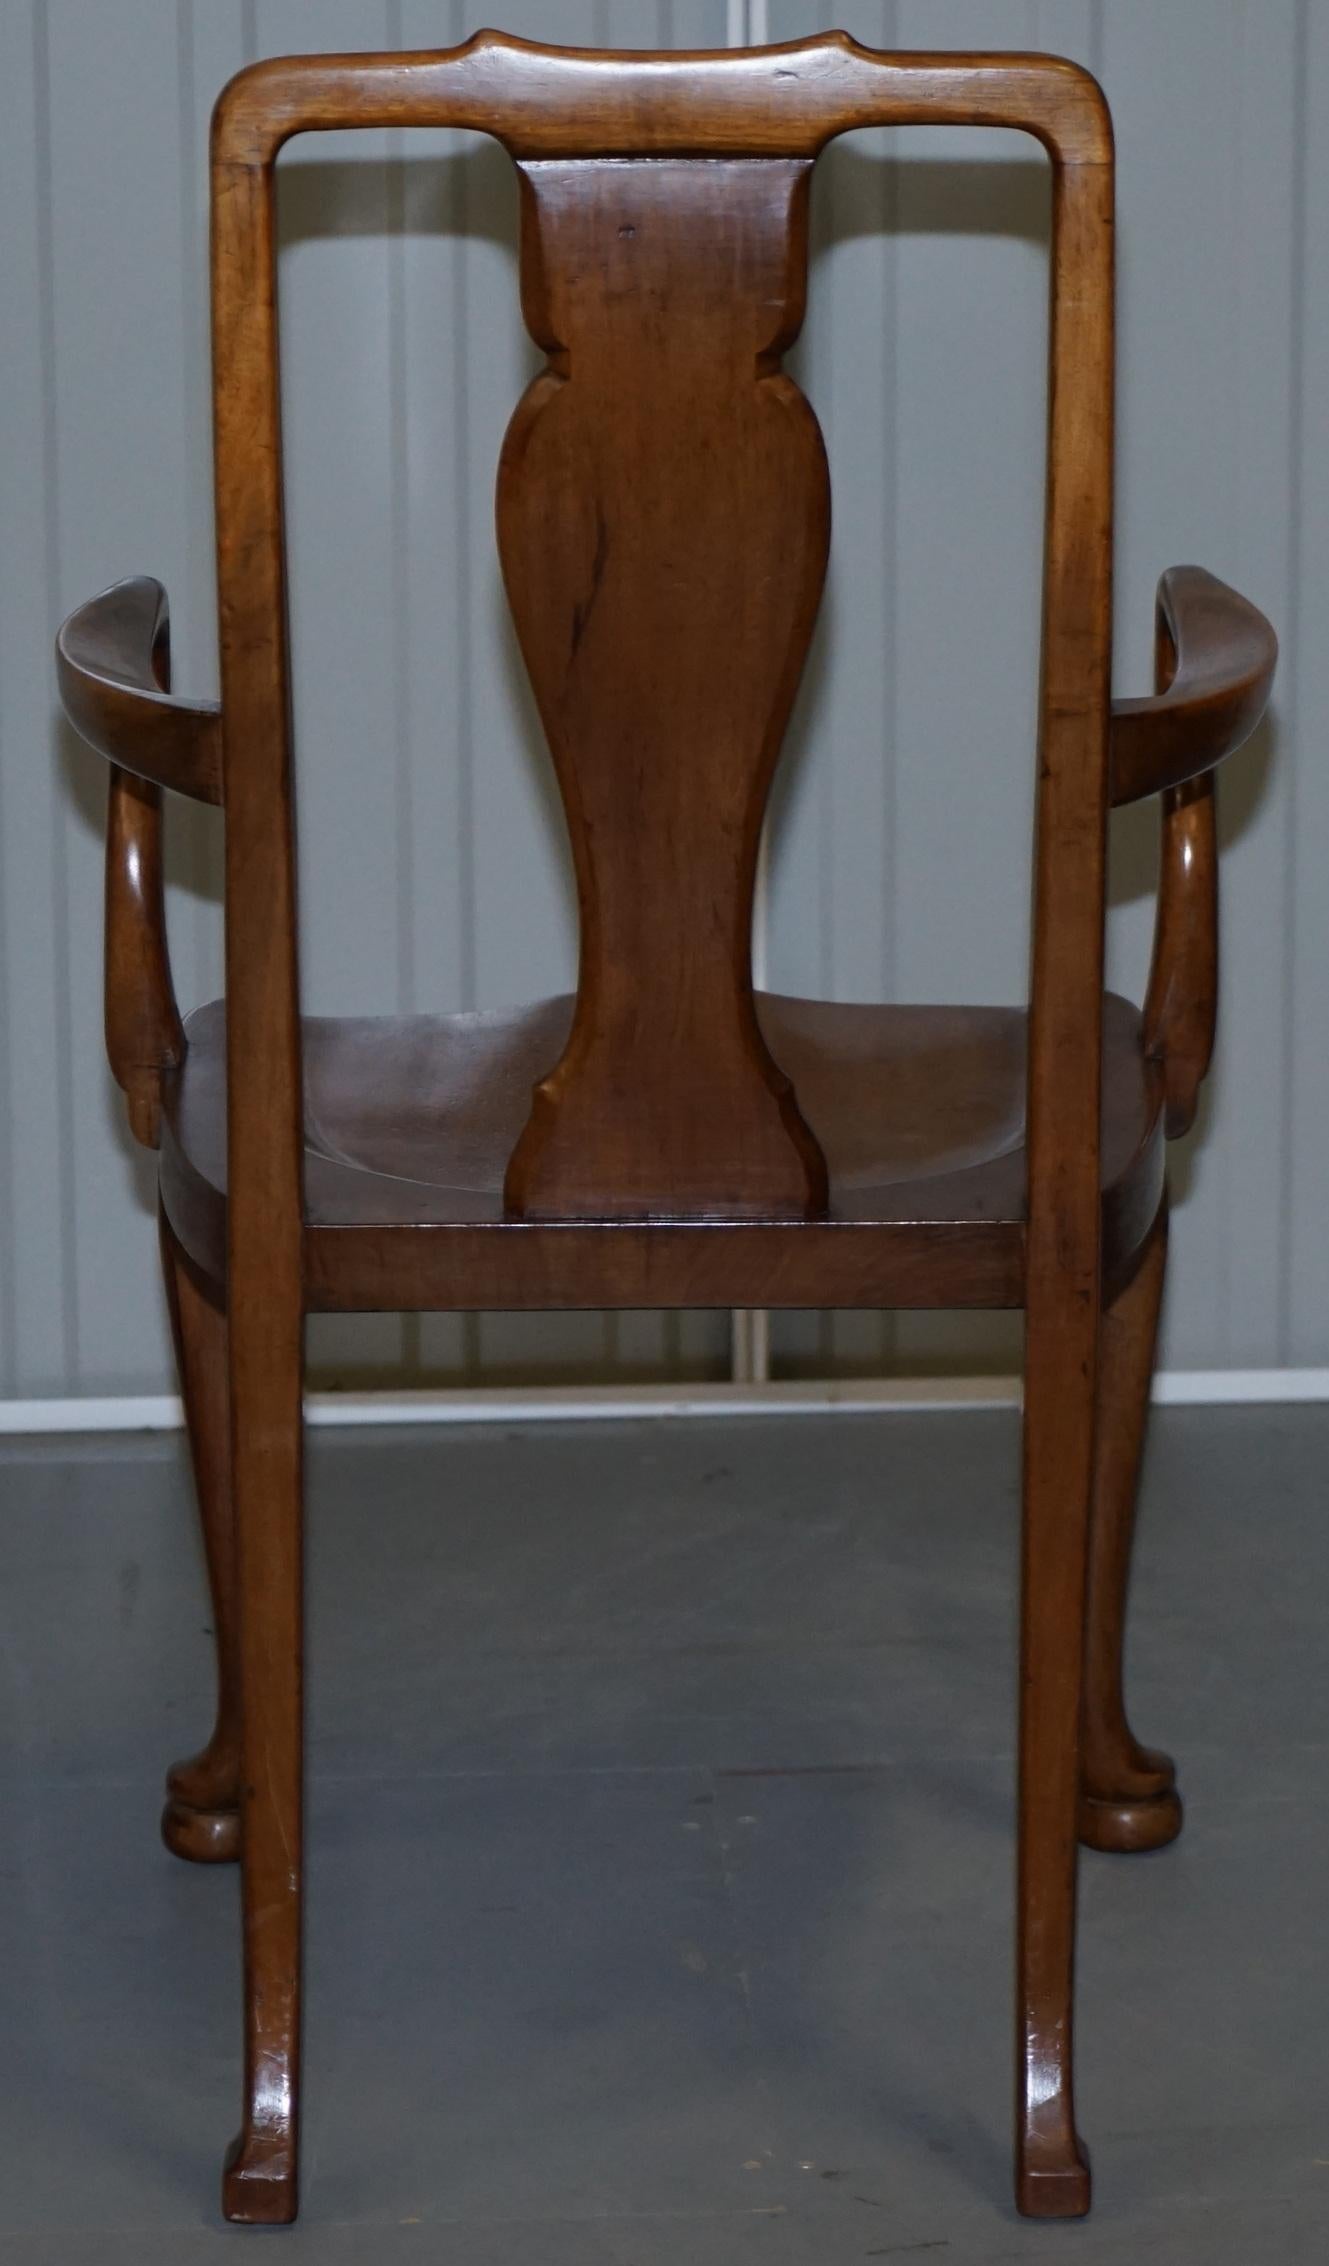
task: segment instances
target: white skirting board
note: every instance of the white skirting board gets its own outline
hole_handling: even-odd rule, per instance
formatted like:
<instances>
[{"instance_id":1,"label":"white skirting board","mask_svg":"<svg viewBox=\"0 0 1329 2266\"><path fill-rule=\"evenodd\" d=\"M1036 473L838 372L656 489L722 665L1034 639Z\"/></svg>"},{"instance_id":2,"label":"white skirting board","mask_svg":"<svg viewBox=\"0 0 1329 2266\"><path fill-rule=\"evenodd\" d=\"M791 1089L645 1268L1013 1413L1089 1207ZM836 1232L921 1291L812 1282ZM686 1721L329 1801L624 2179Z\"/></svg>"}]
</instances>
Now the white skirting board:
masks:
<instances>
[{"instance_id":1,"label":"white skirting board","mask_svg":"<svg viewBox=\"0 0 1329 2266\"><path fill-rule=\"evenodd\" d=\"M896 1413L1012 1406L1020 1400L1020 1380L1011 1376L881 1380L817 1380L767 1383L636 1386L503 1387L403 1392L315 1392L307 1396L306 1417L312 1426L543 1422L587 1420L809 1415L834 1410L851 1413ZM0 1435L171 1430L182 1424L182 1407L176 1395L56 1398L0 1401ZM1163 1405L1329 1402L1329 1368L1162 1371L1154 1381L1154 1402Z\"/></svg>"}]
</instances>

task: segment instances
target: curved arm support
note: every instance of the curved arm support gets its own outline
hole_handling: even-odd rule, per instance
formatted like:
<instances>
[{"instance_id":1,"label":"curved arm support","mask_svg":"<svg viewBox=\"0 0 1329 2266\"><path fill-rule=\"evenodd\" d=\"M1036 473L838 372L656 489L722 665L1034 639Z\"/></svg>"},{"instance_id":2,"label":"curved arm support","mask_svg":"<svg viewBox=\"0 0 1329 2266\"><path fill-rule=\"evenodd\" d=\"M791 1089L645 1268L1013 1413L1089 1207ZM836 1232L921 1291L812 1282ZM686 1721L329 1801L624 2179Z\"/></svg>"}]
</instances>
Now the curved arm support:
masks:
<instances>
[{"instance_id":1,"label":"curved arm support","mask_svg":"<svg viewBox=\"0 0 1329 2266\"><path fill-rule=\"evenodd\" d=\"M1172 658L1171 672L1152 697L1113 702L1111 725L1111 801L1117 806L1177 787L1208 772L1247 740L1262 718L1269 697L1277 656L1277 640L1269 622L1252 604L1200 567L1182 566L1168 570L1157 587L1157 619Z\"/></svg>"},{"instance_id":2,"label":"curved arm support","mask_svg":"<svg viewBox=\"0 0 1329 2266\"><path fill-rule=\"evenodd\" d=\"M111 759L105 865L105 1038L112 1071L124 1093L132 1132L147 1147L159 1144L162 1077L183 1060L186 1042L172 986L163 892L161 786L163 782L220 802L216 710L191 708L170 698L169 618L165 594L157 582L143 576L120 584L69 617L56 641L61 695L68 718L93 747Z\"/></svg>"},{"instance_id":3,"label":"curved arm support","mask_svg":"<svg viewBox=\"0 0 1329 2266\"><path fill-rule=\"evenodd\" d=\"M1193 1123L1200 1087L1209 1067L1215 1035L1218 991L1218 862L1214 775L1211 769L1163 793L1160 875L1153 950L1144 1015L1146 1053L1163 1066L1165 1129L1168 1139L1180 1137ZM1165 599L1166 578L1159 588L1155 630L1155 680L1161 702L1166 700L1179 675L1176 613Z\"/></svg>"},{"instance_id":4,"label":"curved arm support","mask_svg":"<svg viewBox=\"0 0 1329 2266\"><path fill-rule=\"evenodd\" d=\"M1144 1014L1145 1051L1163 1066L1166 1136L1174 1140L1190 1129L1213 1051L1218 999L1218 861L1214 779L1210 774L1167 791L1163 799L1161 871L1152 960Z\"/></svg>"},{"instance_id":5,"label":"curved arm support","mask_svg":"<svg viewBox=\"0 0 1329 2266\"><path fill-rule=\"evenodd\" d=\"M143 1145L156 1148L159 1143L162 1074L183 1062L186 1043L174 993L166 929L162 864L161 789L128 771L112 765L108 801L105 872L104 1028L107 1052L113 1075L124 1093L131 1130Z\"/></svg>"},{"instance_id":6,"label":"curved arm support","mask_svg":"<svg viewBox=\"0 0 1329 2266\"><path fill-rule=\"evenodd\" d=\"M76 610L63 622L56 641L57 675L62 705L73 728L102 756L141 779L215 805L222 802L220 707L214 703L191 703L171 696L165 688L170 672L161 659L169 649L169 617L165 592L156 580L142 575L120 582Z\"/></svg>"}]
</instances>

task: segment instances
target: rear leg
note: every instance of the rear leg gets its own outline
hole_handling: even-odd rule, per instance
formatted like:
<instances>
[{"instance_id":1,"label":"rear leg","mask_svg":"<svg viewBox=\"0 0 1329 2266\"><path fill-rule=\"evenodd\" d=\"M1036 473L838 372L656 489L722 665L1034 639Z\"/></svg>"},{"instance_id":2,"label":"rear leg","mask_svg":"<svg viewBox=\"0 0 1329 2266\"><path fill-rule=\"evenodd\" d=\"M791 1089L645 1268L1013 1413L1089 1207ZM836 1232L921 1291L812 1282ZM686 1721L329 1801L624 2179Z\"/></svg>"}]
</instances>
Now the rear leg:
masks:
<instances>
[{"instance_id":1,"label":"rear leg","mask_svg":"<svg viewBox=\"0 0 1329 2266\"><path fill-rule=\"evenodd\" d=\"M279 1285L265 1303L249 1300L245 1339L236 1327L231 1375L236 1415L233 1470L241 1612L239 1653L243 1690L241 1883L244 1941L245 2074L242 2127L227 2154L221 2191L225 2218L247 2224L288 2224L297 2213L302 1974L303 1808L302 1641L303 1612L302 1467L303 1315L297 1300L281 1301Z\"/></svg>"},{"instance_id":2,"label":"rear leg","mask_svg":"<svg viewBox=\"0 0 1329 2266\"><path fill-rule=\"evenodd\" d=\"M1016 2201L1021 2214L1037 2218L1081 2217L1090 2206L1090 2172L1074 2109L1073 2026L1084 1617L1094 1406L1096 1313L1071 1303L1055 1276L1030 1299L1026 1332L1021 1609L1017 1917L1017 2084Z\"/></svg>"}]
</instances>

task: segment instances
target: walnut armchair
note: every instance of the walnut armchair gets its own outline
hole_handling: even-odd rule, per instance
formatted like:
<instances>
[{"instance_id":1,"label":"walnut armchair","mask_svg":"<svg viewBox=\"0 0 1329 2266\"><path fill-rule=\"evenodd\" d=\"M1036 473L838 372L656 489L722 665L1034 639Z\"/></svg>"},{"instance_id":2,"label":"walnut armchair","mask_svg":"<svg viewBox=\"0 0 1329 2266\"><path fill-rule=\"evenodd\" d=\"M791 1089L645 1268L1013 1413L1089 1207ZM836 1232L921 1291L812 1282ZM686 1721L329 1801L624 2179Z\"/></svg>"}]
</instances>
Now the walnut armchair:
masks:
<instances>
[{"instance_id":1,"label":"walnut armchair","mask_svg":"<svg viewBox=\"0 0 1329 2266\"><path fill-rule=\"evenodd\" d=\"M1122 1705L1122 1635L1135 1487L1166 1249L1165 1141L1189 1125L1213 1041L1218 957L1213 769L1259 722L1275 665L1274 634L1253 607L1195 567L1159 584L1156 693L1110 701L1113 148L1104 97L1084 71L1046 56L876 54L841 34L741 54L636 56L541 48L485 32L452 52L271 60L241 73L219 98L212 143L214 374L222 704L171 692L165 594L146 577L120 584L68 618L57 643L61 694L73 724L109 761L105 1028L136 1136L159 1149L162 1246L217 1616L220 1706L209 1745L170 1773L164 1835L179 1856L243 1864L246 2052L242 2127L224 2172L228 2218L284 2222L296 2215L301 1951L302 1345L310 1310L691 1306L1023 1307L1026 1318L1020 1721L1016 2181L1020 2209L1044 2217L1084 2213L1090 2186L1071 2096L1076 1848L1157 1849L1181 1824L1172 1764L1134 1739ZM507 590L567 811L582 919L578 993L502 1015L301 1023L298 1002L273 219L273 163L284 140L307 129L460 126L497 136L522 177L522 309L548 362L515 410L498 467L498 541ZM854 1007L753 995L749 944L757 842L770 782L818 605L830 532L826 462L813 411L780 366L803 318L809 173L825 142L853 126L923 122L1021 127L1046 146L1053 172L1050 410L1032 966L1028 1010ZM161 880L162 788L225 806L226 998L181 1021L171 987ZM1154 959L1144 1011L1103 992L1108 809L1154 793L1162 797L1163 854Z\"/></svg>"}]
</instances>

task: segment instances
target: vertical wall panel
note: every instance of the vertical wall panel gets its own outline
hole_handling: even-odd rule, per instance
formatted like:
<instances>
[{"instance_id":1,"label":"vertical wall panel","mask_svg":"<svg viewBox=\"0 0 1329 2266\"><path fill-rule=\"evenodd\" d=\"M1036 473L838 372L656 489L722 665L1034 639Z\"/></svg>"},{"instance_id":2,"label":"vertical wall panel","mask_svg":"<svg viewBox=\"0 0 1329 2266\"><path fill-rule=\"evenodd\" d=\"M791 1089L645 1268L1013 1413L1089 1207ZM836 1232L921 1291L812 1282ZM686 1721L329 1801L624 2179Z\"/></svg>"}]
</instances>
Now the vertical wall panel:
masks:
<instances>
[{"instance_id":1,"label":"vertical wall panel","mask_svg":"<svg viewBox=\"0 0 1329 2266\"><path fill-rule=\"evenodd\" d=\"M183 578L171 588L174 682L188 691L212 696L218 684L211 450L207 159L210 112L218 90L254 55L253 26L243 0L223 0L200 10L177 0L180 170L175 193L181 275L183 329L178 368L186 446L182 501L187 534ZM186 1009L217 995L222 986L222 931L223 823L218 812L178 801L170 806L167 833L168 911L178 997Z\"/></svg>"},{"instance_id":2,"label":"vertical wall panel","mask_svg":"<svg viewBox=\"0 0 1329 2266\"><path fill-rule=\"evenodd\" d=\"M471 139L466 155L465 339L466 419L466 562L464 591L469 750L469 902L472 1003L485 1008L570 988L575 978L575 896L552 775L503 596L494 536L494 480L500 445L513 408L542 359L522 326L517 298L517 176L498 146ZM560 1317L481 1317L474 1326L474 1363L483 1374L540 1373L564 1355L573 1365L604 1362L607 1326L600 1315ZM566 0L559 10L559 36L584 45L594 40L593 0ZM504 28L526 37L541 38L542 0L523 0L503 15Z\"/></svg>"},{"instance_id":3,"label":"vertical wall panel","mask_svg":"<svg viewBox=\"0 0 1329 2266\"><path fill-rule=\"evenodd\" d=\"M100 1050L101 769L56 724L48 649L59 612L120 573L154 571L172 591L178 681L210 692L216 667L207 383L206 126L216 89L251 54L297 48L438 45L472 28L462 0L16 0L0 12L0 261L8 335L0 436L0 1051L7 1089L0 1117L0 1389L9 1394L158 1389L167 1377L146 1161L130 1144ZM1329 1105L1329 768L1323 763L1329 486L1316 439L1329 368L1329 24L1311 0L856 0L841 20L873 45L1052 47L1100 71L1118 121L1121 259L1118 683L1146 681L1153 579L1170 560L1198 555L1265 604L1285 633L1285 666L1271 726L1224 783L1224 1015L1211 1099L1177 1166L1178 1214L1166 1357L1177 1367L1325 1361L1329 1223L1320 1128ZM561 819L500 592L491 524L501 431L536 359L516 308L516 193L508 161L478 136L305 138L282 157L282 265L306 1004L346 1010L495 1005L572 980L576 943ZM1047 186L1041 153L1021 137L920 132L850 136L818 171L809 329L794 365L825 426L835 486L835 547L825 611L774 800L768 918L771 980L838 997L1020 997L1025 971L1043 437ZM320 1375L348 1379L660 1374L723 1360L723 1316L319 1322L310 1344ZM776 1351L785 1370L1011 1366L1019 1336L1008 1317L778 1317ZM718 0L512 0L501 20L527 35L629 45L723 45L755 12ZM172 809L168 866L178 991L189 1006L220 979L220 821L213 812ZM1156 861L1152 811L1115 820L1111 967L1125 989L1143 981ZM774 39L820 28L811 0L772 0L754 19Z\"/></svg>"},{"instance_id":4,"label":"vertical wall panel","mask_svg":"<svg viewBox=\"0 0 1329 2266\"><path fill-rule=\"evenodd\" d=\"M1143 0L1116 0L1104 13L1103 72L1117 122L1121 219L1118 598L1118 681L1147 681L1153 579L1172 559L1199 558L1284 620L1287 603L1288 432L1295 10L1226 0L1208 10L1209 36L1200 42L1183 12L1158 11ZM1292 754L1283 732L1280 686L1272 722L1221 781L1224 967L1219 1049L1197 1130L1176 1162L1176 1232L1165 1340L1167 1358L1200 1366L1246 1365L1275 1356L1282 1306L1277 1159L1284 1140L1285 832L1282 811ZM1146 958L1151 914L1153 813L1136 809L1119 822L1113 974L1138 984Z\"/></svg>"},{"instance_id":5,"label":"vertical wall panel","mask_svg":"<svg viewBox=\"0 0 1329 2266\"><path fill-rule=\"evenodd\" d=\"M396 550L394 600L401 623L393 659L403 678L402 736L397 777L397 814L402 850L402 1006L411 1013L473 1007L477 1002L475 924L473 592L487 536L474 475L472 306L492 290L506 306L517 358L511 199L500 158L475 135L415 131L395 137L402 180L400 241L395 248L394 311L399 345L398 458L393 502ZM410 1373L452 1380L472 1372L478 1339L473 1317L414 1317L406 1326ZM404 47L464 37L464 12L457 0L441 15L431 0L405 0L399 27ZM485 240L485 217L498 197L500 242Z\"/></svg>"},{"instance_id":6,"label":"vertical wall panel","mask_svg":"<svg viewBox=\"0 0 1329 2266\"><path fill-rule=\"evenodd\" d=\"M177 11L171 0L127 0L113 11L89 10L77 0L51 0L44 11L49 60L50 373L58 456L53 494L59 608L64 609L115 578L146 567L171 588L183 582L189 541L184 496L190 471L179 354L185 323L178 214L182 144ZM72 1335L77 1384L90 1392L142 1388L160 1375L165 1343L151 1216L151 1162L132 1142L96 1042L100 1024L104 766L68 734L57 741L64 788L69 994L70 1192L76 1305ZM128 1312L141 1319L136 1332L125 1330Z\"/></svg>"},{"instance_id":7,"label":"vertical wall panel","mask_svg":"<svg viewBox=\"0 0 1329 2266\"><path fill-rule=\"evenodd\" d=\"M1286 1055L1285 1145L1277 1176L1286 1296L1279 1356L1288 1362L1319 1365L1329 1359L1329 1168L1324 1130L1329 1120L1329 643L1324 630L1329 601L1329 456L1323 444L1325 405L1329 400L1329 11L1316 0L1301 0L1297 10L1296 93L1291 112L1296 184L1294 227L1292 418L1289 440L1287 673L1283 694L1286 797L1284 919L1290 943L1288 982L1282 1002Z\"/></svg>"},{"instance_id":8,"label":"vertical wall panel","mask_svg":"<svg viewBox=\"0 0 1329 2266\"><path fill-rule=\"evenodd\" d=\"M74 1234L66 1134L71 1028L65 863L66 788L49 665L51 623L60 603L55 515L57 438L51 387L49 70L45 19L33 8L0 9L0 297L6 327L0 468L0 939L0 1038L5 1052L0 1068L0 1230L4 1244L0 1312L4 1391L22 1396L58 1392L76 1377Z\"/></svg>"},{"instance_id":9,"label":"vertical wall panel","mask_svg":"<svg viewBox=\"0 0 1329 2266\"><path fill-rule=\"evenodd\" d=\"M1047 173L1044 156L1025 136L914 128L846 137L823 160L804 381L827 433L834 495L833 559L820 643L800 711L797 787L776 814L771 952L781 983L843 997L1010 1000L1025 991L1045 405ZM1019 1340L1009 1317L840 1317L774 1326L783 1366L864 1367L1012 1366ZM870 0L851 11L845 27L875 47L1032 45L1031 7L972 0L939 11L916 0ZM798 0L773 0L771 37L797 37L820 21Z\"/></svg>"},{"instance_id":10,"label":"vertical wall panel","mask_svg":"<svg viewBox=\"0 0 1329 2266\"><path fill-rule=\"evenodd\" d=\"M1290 821L1295 809L1295 741L1288 729L1290 680L1278 685L1269 721L1220 786L1227 954L1213 1097L1225 1165L1226 1203L1205 1222L1205 1236L1228 1253L1223 1303L1226 1324L1216 1366L1259 1365L1263 1347L1286 1339L1289 1291L1283 1174L1290 1138L1292 1032L1283 1011L1293 980L1293 876L1288 859ZM1297 117L1304 55L1296 7L1270 13L1264 0L1236 0L1230 34L1238 87L1232 130L1233 233L1227 268L1236 285L1230 312L1231 519L1214 537L1217 570L1257 596L1273 620L1291 628L1295 574L1289 532L1293 519L1295 384L1287 356L1272 361L1265 342L1275 337L1291 342L1299 327L1297 256L1300 148L1283 122ZM1199 1304L1179 1277L1166 1346L1192 1341L1200 1320ZM1328 1271L1322 1278L1322 1315L1329 1311Z\"/></svg>"},{"instance_id":11,"label":"vertical wall panel","mask_svg":"<svg viewBox=\"0 0 1329 2266\"><path fill-rule=\"evenodd\" d=\"M894 849L896 616L893 536L898 315L898 174L890 135L862 132L837 144L813 176L811 261L806 331L789 364L813 404L825 435L832 478L834 535L821 616L774 796L769 835L768 972L774 989L866 1000L890 996L895 981L892 869ZM880 1368L891 1349L890 1324L875 1313L775 1317L771 1340L777 1369ZM868 5L851 12L844 28L878 43L894 9ZM767 12L771 38L785 37L778 6Z\"/></svg>"},{"instance_id":12,"label":"vertical wall panel","mask_svg":"<svg viewBox=\"0 0 1329 2266\"><path fill-rule=\"evenodd\" d=\"M895 494L897 819L893 903L897 997L931 1000L965 997L992 1003L1022 999L1026 990L1042 516L1049 197L1046 159L1029 137L990 132L921 130L900 135L900 270ZM896 1360L908 1369L1018 1367L1020 1324L1015 1316L903 1316L895 1327ZM904 46L1031 46L1034 34L1028 2L963 0L937 25L924 0L899 0L896 35Z\"/></svg>"},{"instance_id":13,"label":"vertical wall panel","mask_svg":"<svg viewBox=\"0 0 1329 2266\"><path fill-rule=\"evenodd\" d=\"M871 519L864 488L879 495L885 533L848 540L849 571L871 579L883 554L895 589L894 677L885 729L896 767L884 875L895 905L894 995L1020 997L1024 980L1042 439L1046 190L1042 156L1019 138L908 132L897 143L894 423L862 434L852 459L830 411L831 460L852 479L855 530ZM876 45L1044 46L1086 62L1103 77L1118 127L1120 233L1118 680L1124 690L1148 683L1153 583L1164 564L1197 556L1250 592L1285 628L1306 615L1306 545L1325 521L1295 491L1316 472L1305 445L1305 342L1317 302L1296 266L1316 257L1303 206L1325 174L1325 87L1298 57L1317 12L1295 1L1158 9L1145 0L878 1L849 27ZM1268 726L1222 783L1224 971L1220 1046L1196 1133L1174 1156L1177 1225L1163 1359L1187 1367L1323 1360L1329 1238L1292 1231L1288 1199L1323 1090L1309 965L1325 966L1324 891L1308 878L1304 844L1326 838L1291 821L1317 793L1292 654ZM806 885L776 896L777 954L824 935L828 900L854 908L871 937L877 909L849 884L853 864L824 848L847 791L829 706L812 720L791 832L815 814L824 847L817 863L806 840L777 847L776 871ZM1148 806L1115 819L1109 969L1120 988L1139 991L1147 966L1156 870L1156 812ZM890 1343L896 1364L1007 1360L1016 1340L1008 1323L933 1317L898 1322ZM799 0L772 0L772 35L805 34L819 21ZM862 754L856 802L870 840L880 812L871 750ZM1324 1217L1323 1186L1307 1163L1299 1183L1308 1220ZM954 628L962 650L948 663L941 634Z\"/></svg>"},{"instance_id":14,"label":"vertical wall panel","mask_svg":"<svg viewBox=\"0 0 1329 2266\"><path fill-rule=\"evenodd\" d=\"M394 454L398 433L391 295L394 210L387 134L358 132L297 136L278 162L278 260L282 347L282 396L298 813L302 1001L308 1013L393 1013L402 1005L397 917L403 889L397 820L403 695L397 663ZM266 0L256 15L260 55L390 45L390 0L322 0L315 11L299 0ZM397 1372L403 1356L403 1325L397 1316L317 1318L309 1327L313 1371L376 1382Z\"/></svg>"}]
</instances>

